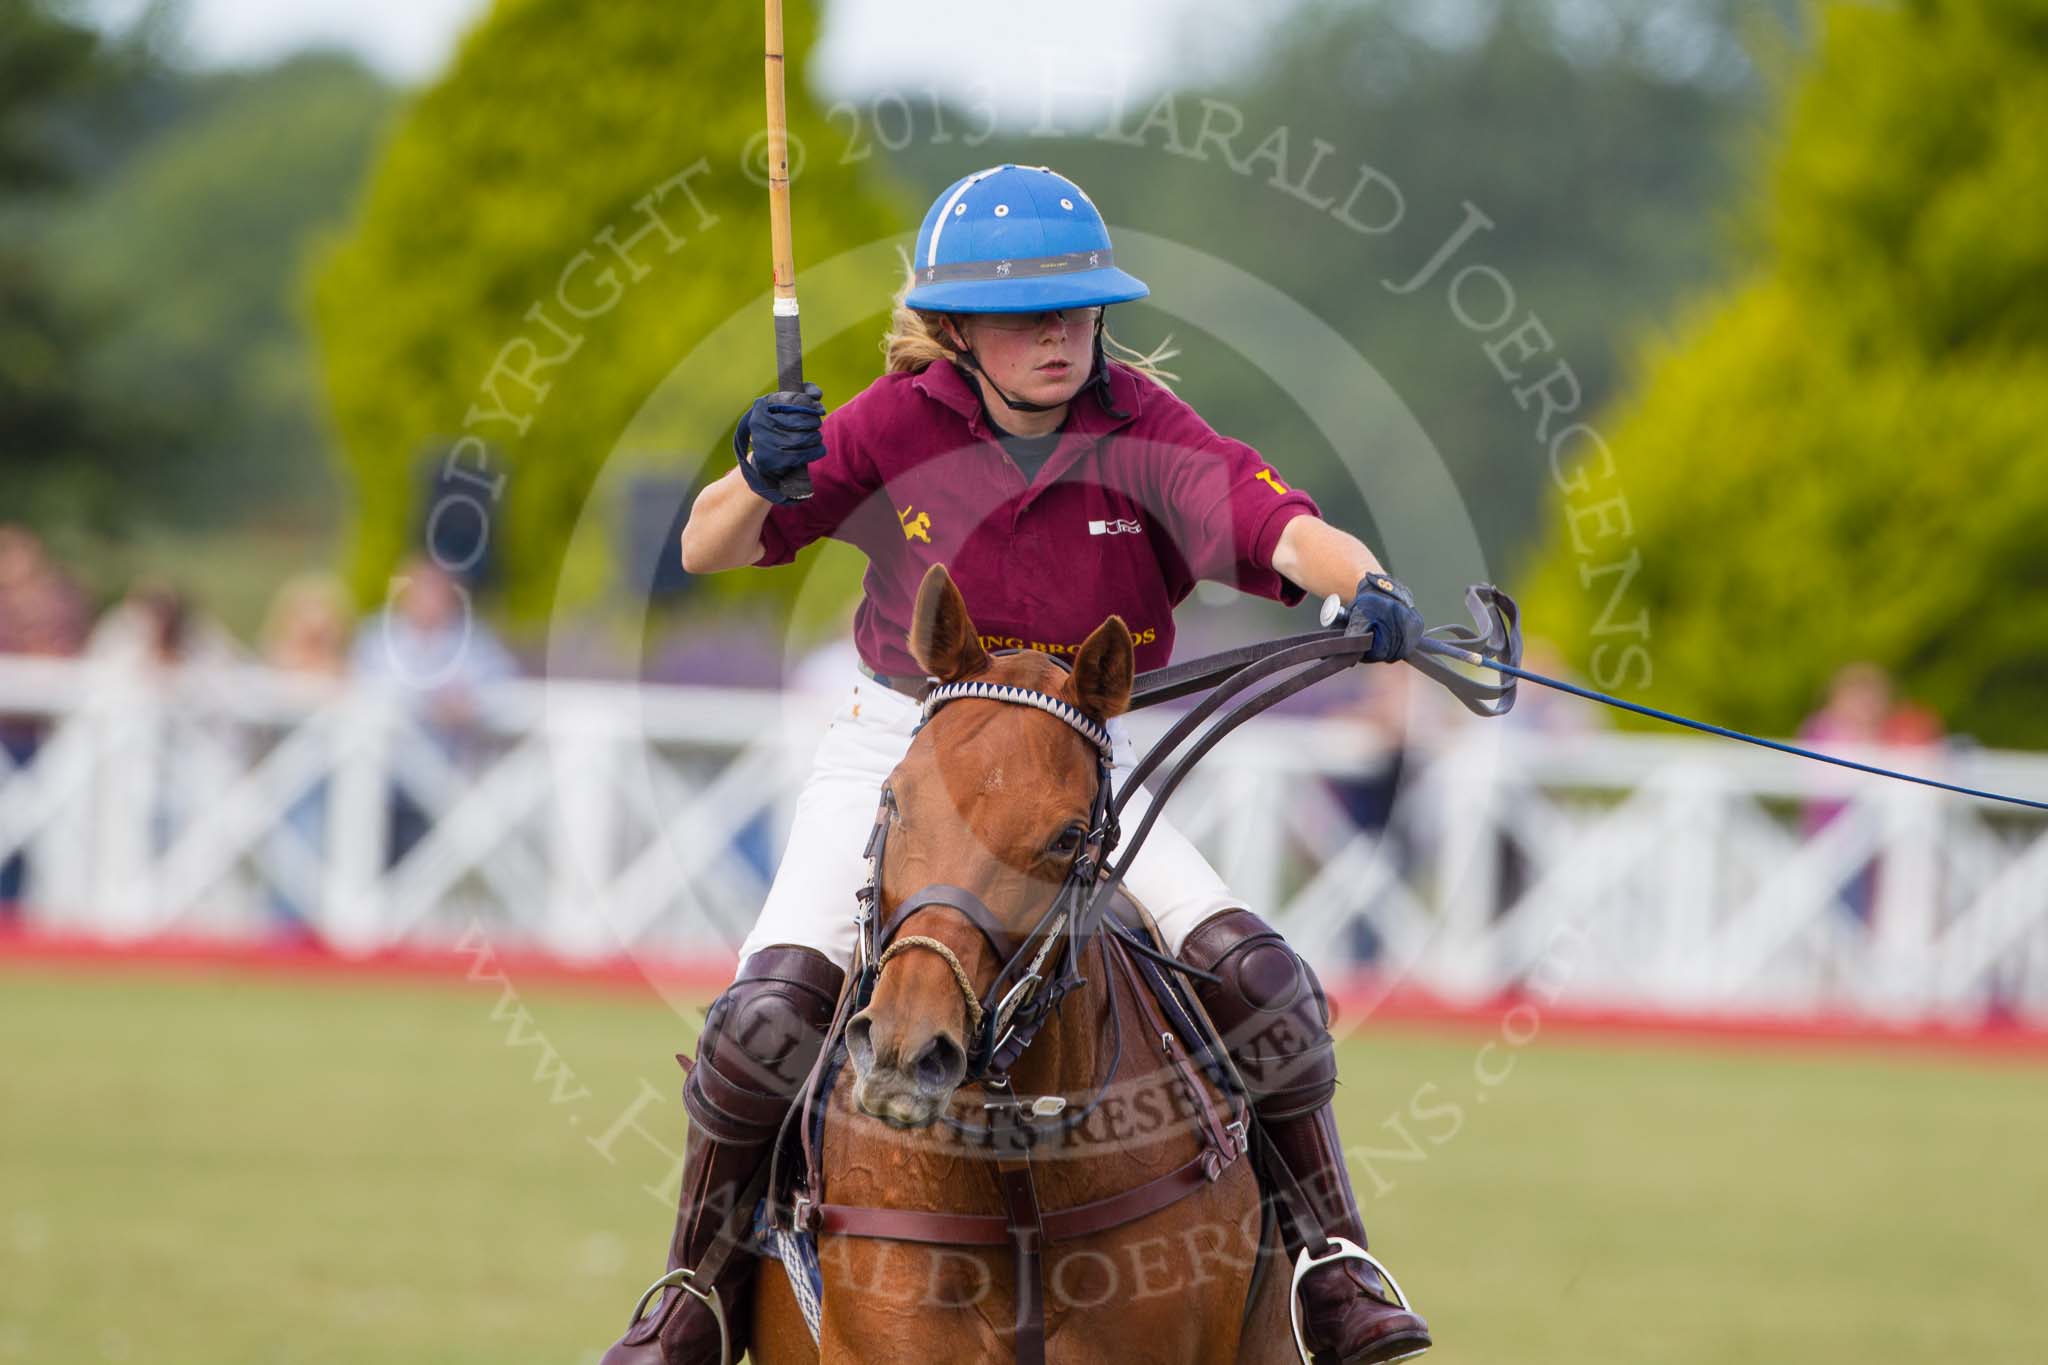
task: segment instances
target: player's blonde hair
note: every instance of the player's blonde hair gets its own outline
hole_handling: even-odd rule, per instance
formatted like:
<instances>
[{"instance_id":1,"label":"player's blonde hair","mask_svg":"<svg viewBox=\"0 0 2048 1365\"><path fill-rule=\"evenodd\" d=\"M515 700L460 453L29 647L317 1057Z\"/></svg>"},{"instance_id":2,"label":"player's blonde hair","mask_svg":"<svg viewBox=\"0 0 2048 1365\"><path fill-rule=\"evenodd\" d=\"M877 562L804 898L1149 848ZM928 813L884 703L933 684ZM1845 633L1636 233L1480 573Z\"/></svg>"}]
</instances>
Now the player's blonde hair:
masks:
<instances>
[{"instance_id":1,"label":"player's blonde hair","mask_svg":"<svg viewBox=\"0 0 2048 1365\"><path fill-rule=\"evenodd\" d=\"M881 343L887 373L920 372L936 361L954 361L959 353L946 341L945 313L908 308L904 299L916 283L915 272L907 255L903 255L904 280L894 297L890 326ZM1105 357L1168 389L1181 377L1163 368L1163 363L1180 353L1172 347L1170 336L1151 352L1142 352L1116 341L1105 326L1102 335Z\"/></svg>"}]
</instances>

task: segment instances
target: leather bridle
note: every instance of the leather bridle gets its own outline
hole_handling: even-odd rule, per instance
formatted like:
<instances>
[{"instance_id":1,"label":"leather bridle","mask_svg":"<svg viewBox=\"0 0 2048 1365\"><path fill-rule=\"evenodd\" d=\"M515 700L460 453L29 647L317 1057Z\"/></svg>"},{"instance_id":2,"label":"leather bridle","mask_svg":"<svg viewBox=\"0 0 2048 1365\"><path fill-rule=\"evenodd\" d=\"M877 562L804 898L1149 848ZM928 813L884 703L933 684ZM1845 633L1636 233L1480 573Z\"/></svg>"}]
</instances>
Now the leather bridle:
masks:
<instances>
[{"instance_id":1,"label":"leather bridle","mask_svg":"<svg viewBox=\"0 0 2048 1365\"><path fill-rule=\"evenodd\" d=\"M1109 912L1112 900L1165 803L1196 763L1236 726L1303 689L1360 661L1371 644L1363 622L1147 675L1133 691L1132 707L1214 686L1139 762L1121 796L1112 789L1112 743L1106 728L1063 698L1036 689L986 681L944 682L927 694L920 726L952 701L981 700L1033 707L1057 716L1094 745L1098 775L1085 836L1049 908L1018 940L972 891L945 883L921 887L878 922L888 834L896 819L896 796L885 786L866 849L871 875L857 895L857 941L853 975L791 1120L800 1126L804 1176L789 1210L789 1226L812 1232L953 1246L1010 1246L1016 1262L1016 1357L1020 1365L1042 1365L1046 1355L1042 1249L1047 1243L1093 1236L1149 1215L1205 1187L1252 1149L1256 1125L1243 1084L1204 1014L1170 985L1166 973L1214 982L1216 977L1163 953ZM884 966L910 951L932 951L950 963L973 1036L964 1085L977 1082L986 1098L980 1125L944 1113L939 1120L991 1152L1005 1213L987 1216L827 1203L817 1113L851 1014L868 1006ZM1042 1142L1077 1127L1104 1102L1124 1057L1120 989L1130 989L1165 1061L1201 1112L1200 1149L1190 1162L1116 1195L1066 1209L1039 1208L1030 1153ZM1084 983L1079 967L1085 951L1096 962L1112 1037L1106 1074L1087 1102L1077 1107L1058 1094L1025 1099L1012 1093L1008 1072L1066 996ZM949 909L973 926L1003 965L981 996L953 950L929 935L898 936L914 914ZM1491 656L1519 658L1519 640L1509 602L1504 613L1490 609L1473 638ZM1119 819L1135 785L1154 773L1153 805L1124 844ZM1318 1230L1313 1206L1278 1165L1278 1195L1298 1224ZM1490 697L1465 699L1500 711L1513 701L1511 682ZM1219 1115L1197 1073L1205 1073L1227 1104ZM771 1191L788 1189L778 1171L768 1181Z\"/></svg>"},{"instance_id":2,"label":"leather bridle","mask_svg":"<svg viewBox=\"0 0 2048 1365\"><path fill-rule=\"evenodd\" d=\"M928 885L904 899L885 922L878 922L888 834L897 814L894 793L885 785L866 849L871 873L857 895L854 979L834 1028L869 1004L884 965L907 950L927 950L945 958L961 991L972 1035L963 1083L1006 1085L1010 1068L1051 1017L1061 1000L1082 983L1080 947L1098 933L1117 934L1120 948L1185 977L1214 981L1214 976L1157 950L1107 914L1109 905L1170 796L1196 764L1236 726L1315 683L1357 663L1370 642L1362 626L1274 642L1248 660L1241 660L1139 760L1121 796L1111 783L1113 744L1106 728L1060 696L1012 684L972 680L938 684L925 698L919 730L945 705L965 699L1039 708L1065 721L1095 747L1097 779L1086 836L1049 908L1018 943L974 892L947 883ZM979 932L1003 965L979 998L955 952L931 936L896 937L907 920L926 909L952 909ZM1038 1135L1061 1133L1086 1120L1108 1092L1123 1053L1119 1013L1112 1007L1108 1012L1116 1033L1109 1073L1087 1103L1062 1113ZM1153 802L1128 843L1121 843L1120 817L1137 785L1157 771ZM1103 987L1114 995L1117 973L1103 971ZM960 1131L962 1122L946 1114L940 1121Z\"/></svg>"},{"instance_id":3,"label":"leather bridle","mask_svg":"<svg viewBox=\"0 0 2048 1365\"><path fill-rule=\"evenodd\" d=\"M1226 1079L1219 1087L1226 1104L1220 1113L1197 1075L1198 1058L1217 1056L1219 1045L1205 1032L1183 1032L1141 983L1134 954L1180 966L1141 942L1107 913L1114 885L1106 867L1119 842L1118 810L1112 780L1113 741L1105 727L1062 698L1036 689L991 682L942 683L926 697L920 727L951 701L981 700L1033 707L1058 717L1091 743L1097 764L1086 832L1049 907L1020 939L1007 930L974 892L949 884L928 885L903 900L885 922L877 924L888 834L897 817L894 793L885 786L867 848L872 870L858 897L855 972L825 1052L832 1052L851 1012L867 1008L884 967L904 951L929 950L946 960L961 991L972 1039L963 1085L978 1084L985 1096L980 1123L942 1114L938 1120L990 1154L1004 1213L980 1216L822 1202L822 1167L811 1123L804 1122L805 1183L791 1210L792 1225L823 1233L958 1246L1006 1245L1012 1250L1016 1314L1014 1342L1017 1365L1045 1365L1044 1247L1052 1243L1095 1236L1166 1208L1210 1185L1249 1150L1249 1109L1241 1089ZM1111 1092L1124 1058L1121 989L1129 989L1168 1066L1199 1115L1199 1151L1178 1167L1092 1203L1048 1211L1040 1205L1032 1158L1033 1149L1084 1124ZM1085 983L1079 967L1085 952L1098 964L1111 1059L1090 1098L1076 1107L1060 1094L1023 1099L1012 1092L1009 1070L1070 993ZM980 997L956 954L938 938L898 934L913 915L948 909L974 926L1003 965ZM811 1112L827 1063L822 1054L799 1111Z\"/></svg>"},{"instance_id":4,"label":"leather bridle","mask_svg":"<svg viewBox=\"0 0 2048 1365\"><path fill-rule=\"evenodd\" d=\"M903 899L885 923L877 923L887 840L897 812L895 793L885 785L865 853L870 862L869 880L857 893L853 1010L866 1009L886 963L909 950L930 951L947 961L965 1002L970 1037L964 1085L1004 1074L1041 1029L1063 997L1082 983L1078 948L1098 926L1094 917L1107 900L1091 894L1119 838L1112 778L1113 742L1105 726L1055 694L1009 684L970 680L938 685L924 699L920 730L944 705L961 700L985 700L1032 707L1058 717L1090 743L1096 758L1096 782L1085 834L1048 909L1020 939L1004 926L973 891L952 884L932 883ZM995 960L1003 964L980 997L974 994L970 977L950 947L929 935L897 936L910 917L931 909L949 909L967 921L988 943Z\"/></svg>"},{"instance_id":5,"label":"leather bridle","mask_svg":"<svg viewBox=\"0 0 2048 1365\"><path fill-rule=\"evenodd\" d=\"M906 950L932 951L948 962L966 1005L972 1035L965 1083L1005 1074L1063 998L1080 983L1077 945L1104 927L1104 913L1171 795L1191 769L1232 730L1275 704L1356 663L1371 641L1363 620L1312 633L1259 644L1144 675L1131 695L1133 710L1208 687L1208 695L1179 719L1137 764L1121 797L1112 790L1113 743L1106 727L1063 698L1020 685L974 680L938 684L925 696L919 730L947 703L981 699L1032 707L1058 717L1091 743L1097 756L1097 782L1086 835L1051 906L1018 944L974 892L949 884L928 885L902 901L886 923L876 923L887 837L896 812L894 793L885 785L865 852L871 875L857 894L854 1010L866 1009L883 966ZM1514 602L1484 583L1466 593L1474 628L1449 627L1430 632L1480 660L1520 663L1521 640ZM971 978L950 948L930 936L895 937L910 916L931 908L950 908L977 929L1003 966L980 998L972 992ZM1411 662L1481 715L1503 715L1514 703L1514 678L1485 682L1418 655ZM1112 867L1110 857L1120 847L1120 817L1135 788L1157 771L1153 803ZM1185 976L1209 979L1208 974L1155 951L1136 934L1124 934L1127 948Z\"/></svg>"}]
</instances>

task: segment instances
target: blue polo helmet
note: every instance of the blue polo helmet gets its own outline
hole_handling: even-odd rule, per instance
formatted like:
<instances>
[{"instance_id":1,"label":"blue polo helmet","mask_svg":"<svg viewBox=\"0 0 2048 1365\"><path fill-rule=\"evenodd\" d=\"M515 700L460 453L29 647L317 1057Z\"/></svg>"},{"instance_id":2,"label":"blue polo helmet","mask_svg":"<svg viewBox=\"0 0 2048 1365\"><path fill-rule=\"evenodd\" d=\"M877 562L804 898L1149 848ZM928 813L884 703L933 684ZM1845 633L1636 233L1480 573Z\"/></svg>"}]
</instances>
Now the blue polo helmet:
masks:
<instances>
[{"instance_id":1,"label":"blue polo helmet","mask_svg":"<svg viewBox=\"0 0 2048 1365\"><path fill-rule=\"evenodd\" d=\"M937 198L919 227L913 264L916 282L904 300L909 307L923 311L969 313L1035 312L1127 302L1150 294L1145 283L1115 266L1109 234L1100 213L1077 184L1047 168L1006 163L962 177Z\"/></svg>"}]
</instances>

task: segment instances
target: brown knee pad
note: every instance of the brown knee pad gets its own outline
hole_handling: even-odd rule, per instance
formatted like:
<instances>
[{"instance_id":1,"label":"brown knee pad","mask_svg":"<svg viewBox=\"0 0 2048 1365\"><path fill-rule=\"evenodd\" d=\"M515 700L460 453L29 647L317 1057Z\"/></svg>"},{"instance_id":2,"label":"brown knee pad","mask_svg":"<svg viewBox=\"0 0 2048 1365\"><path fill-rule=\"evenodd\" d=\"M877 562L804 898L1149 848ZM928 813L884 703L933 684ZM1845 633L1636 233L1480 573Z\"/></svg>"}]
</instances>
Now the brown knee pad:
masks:
<instances>
[{"instance_id":1,"label":"brown knee pad","mask_svg":"<svg viewBox=\"0 0 2048 1365\"><path fill-rule=\"evenodd\" d=\"M1327 1103L1334 1092L1337 1075L1327 1002L1316 975L1275 930L1248 910L1230 910L1206 919L1188 935L1181 948L1182 959L1219 977L1220 983L1197 982L1197 996L1220 1032L1261 1119L1272 1122L1313 1112Z\"/></svg>"},{"instance_id":2,"label":"brown knee pad","mask_svg":"<svg viewBox=\"0 0 2048 1365\"><path fill-rule=\"evenodd\" d=\"M814 949L778 944L750 954L732 985L712 1004L683 1096L692 1122L721 1143L756 1144L770 1140L814 1064L835 1009L843 980L842 971Z\"/></svg>"}]
</instances>

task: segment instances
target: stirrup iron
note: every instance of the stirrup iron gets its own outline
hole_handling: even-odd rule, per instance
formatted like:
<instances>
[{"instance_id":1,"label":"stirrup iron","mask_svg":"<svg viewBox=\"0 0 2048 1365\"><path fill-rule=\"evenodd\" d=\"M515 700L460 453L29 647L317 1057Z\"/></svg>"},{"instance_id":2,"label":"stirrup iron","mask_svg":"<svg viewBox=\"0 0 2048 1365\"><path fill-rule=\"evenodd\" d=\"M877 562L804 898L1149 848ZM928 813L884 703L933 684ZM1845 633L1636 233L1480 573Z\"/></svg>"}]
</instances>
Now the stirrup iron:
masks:
<instances>
[{"instance_id":1,"label":"stirrup iron","mask_svg":"<svg viewBox=\"0 0 2048 1365\"><path fill-rule=\"evenodd\" d=\"M1328 1249L1320 1257L1314 1256L1305 1248L1298 1255L1289 1288L1290 1322L1297 1351L1303 1365L1314 1365L1302 1331L1299 1291L1303 1279L1313 1270L1341 1260L1360 1260L1372 1266L1392 1293L1396 1305L1402 1310L1412 1312L1412 1307L1393 1275L1370 1252L1342 1236L1329 1236ZM1424 1348L1410 1354L1419 1357ZM1403 1355L1398 1360L1411 1358Z\"/></svg>"},{"instance_id":2,"label":"stirrup iron","mask_svg":"<svg viewBox=\"0 0 2048 1365\"><path fill-rule=\"evenodd\" d=\"M632 1326L640 1323L650 1303L666 1288L679 1288L705 1305L713 1317L719 1332L721 1365L736 1365L731 1350L731 1337L725 1312L717 1288L699 1289L695 1283L695 1272L689 1268L678 1268L667 1273L653 1283L641 1296L629 1321Z\"/></svg>"}]
</instances>

